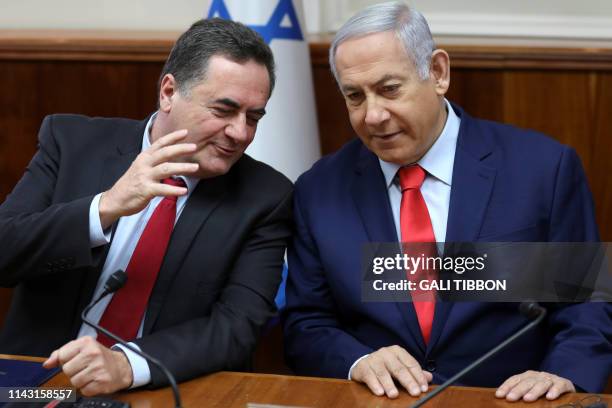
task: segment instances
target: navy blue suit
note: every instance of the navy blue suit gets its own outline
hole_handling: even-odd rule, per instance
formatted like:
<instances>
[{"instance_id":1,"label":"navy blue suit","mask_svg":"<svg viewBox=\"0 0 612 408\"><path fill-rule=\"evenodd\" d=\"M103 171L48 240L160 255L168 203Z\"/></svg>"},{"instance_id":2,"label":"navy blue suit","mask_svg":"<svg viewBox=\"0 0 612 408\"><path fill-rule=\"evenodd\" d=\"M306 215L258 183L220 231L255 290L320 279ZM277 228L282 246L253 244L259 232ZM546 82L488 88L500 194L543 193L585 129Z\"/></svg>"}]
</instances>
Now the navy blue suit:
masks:
<instances>
[{"instance_id":1,"label":"navy blue suit","mask_svg":"<svg viewBox=\"0 0 612 408\"><path fill-rule=\"evenodd\" d=\"M297 232L289 251L289 274L286 291L287 307L283 315L287 361L298 374L345 378L355 360L384 346L399 345L416 358L425 369L432 371L435 384L444 381L526 324L526 318L520 315L516 304L469 302L438 302L430 342L424 345L412 303L367 303L361 301L361 246L368 242L395 242L397 238L384 179L377 157L358 140L353 140L333 155L323 158L296 182L294 205ZM446 238L446 242L487 241L595 241L599 239L590 191L579 159L574 150L535 132L470 117L458 107L452 106L461 120L454 165ZM466 377L462 384L495 387L510 376L530 369L547 371L569 379L582 389L593 392L602 391L612 366L612 330L610 305L606 303L548 305L549 313L546 322Z\"/></svg>"}]
</instances>

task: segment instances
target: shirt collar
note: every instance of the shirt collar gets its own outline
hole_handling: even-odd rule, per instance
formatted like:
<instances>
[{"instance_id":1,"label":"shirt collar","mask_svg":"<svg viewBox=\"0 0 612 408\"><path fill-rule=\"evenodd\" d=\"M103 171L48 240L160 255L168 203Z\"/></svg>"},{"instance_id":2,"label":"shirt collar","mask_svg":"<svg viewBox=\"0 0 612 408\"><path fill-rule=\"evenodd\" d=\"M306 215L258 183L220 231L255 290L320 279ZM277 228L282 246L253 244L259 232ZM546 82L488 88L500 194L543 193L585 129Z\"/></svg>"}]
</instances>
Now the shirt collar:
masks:
<instances>
[{"instance_id":1,"label":"shirt collar","mask_svg":"<svg viewBox=\"0 0 612 408\"><path fill-rule=\"evenodd\" d=\"M456 146L459 130L460 120L454 111L448 100L444 99L448 115L445 125L440 135L435 142L422 158L417 163L430 175L435 177L447 185L451 187L453 168ZM391 186L401 165L384 161L379 159L380 166L386 181L387 188Z\"/></svg>"},{"instance_id":2,"label":"shirt collar","mask_svg":"<svg viewBox=\"0 0 612 408\"><path fill-rule=\"evenodd\" d=\"M143 136L142 149L141 151L145 151L151 147L150 134L151 129L158 112L155 112L149 119L145 127ZM184 181L189 193L191 193L199 181L199 179L195 177L192 177L180 175L175 177L182 179Z\"/></svg>"}]
</instances>

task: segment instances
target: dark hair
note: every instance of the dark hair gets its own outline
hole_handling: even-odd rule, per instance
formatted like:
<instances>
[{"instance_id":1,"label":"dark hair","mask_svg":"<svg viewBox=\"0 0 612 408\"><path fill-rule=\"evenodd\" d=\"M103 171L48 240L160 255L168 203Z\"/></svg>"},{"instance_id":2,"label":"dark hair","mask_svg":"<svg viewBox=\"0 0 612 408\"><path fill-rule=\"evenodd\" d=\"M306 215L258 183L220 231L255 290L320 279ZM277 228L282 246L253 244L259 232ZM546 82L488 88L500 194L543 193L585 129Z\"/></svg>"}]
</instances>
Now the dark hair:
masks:
<instances>
[{"instance_id":1,"label":"dark hair","mask_svg":"<svg viewBox=\"0 0 612 408\"><path fill-rule=\"evenodd\" d=\"M269 75L271 95L275 82L275 66L272 51L259 34L241 23L217 18L198 20L185 32L181 35L174 45L161 73L158 85L158 89L165 74L172 74L176 80L178 89L181 93L187 95L192 86L205 79L210 58L214 56L223 56L235 62L242 63L252 60L266 67Z\"/></svg>"}]
</instances>

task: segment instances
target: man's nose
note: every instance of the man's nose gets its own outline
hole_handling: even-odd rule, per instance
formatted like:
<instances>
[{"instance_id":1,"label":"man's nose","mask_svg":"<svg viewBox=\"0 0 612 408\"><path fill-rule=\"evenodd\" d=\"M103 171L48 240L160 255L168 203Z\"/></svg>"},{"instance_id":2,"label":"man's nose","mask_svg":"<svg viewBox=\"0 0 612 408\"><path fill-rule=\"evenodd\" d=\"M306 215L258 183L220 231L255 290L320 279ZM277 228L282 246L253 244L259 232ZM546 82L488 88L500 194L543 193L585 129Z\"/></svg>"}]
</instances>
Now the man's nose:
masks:
<instances>
[{"instance_id":1,"label":"man's nose","mask_svg":"<svg viewBox=\"0 0 612 408\"><path fill-rule=\"evenodd\" d=\"M383 123L389 119L390 115L389 111L383 106L378 99L374 98L369 98L366 102L366 110L365 121L366 125L371 126L377 126Z\"/></svg>"},{"instance_id":2,"label":"man's nose","mask_svg":"<svg viewBox=\"0 0 612 408\"><path fill-rule=\"evenodd\" d=\"M243 142L247 140L249 134L247 122L246 115L237 115L228 125L226 128L226 135L237 142Z\"/></svg>"}]
</instances>

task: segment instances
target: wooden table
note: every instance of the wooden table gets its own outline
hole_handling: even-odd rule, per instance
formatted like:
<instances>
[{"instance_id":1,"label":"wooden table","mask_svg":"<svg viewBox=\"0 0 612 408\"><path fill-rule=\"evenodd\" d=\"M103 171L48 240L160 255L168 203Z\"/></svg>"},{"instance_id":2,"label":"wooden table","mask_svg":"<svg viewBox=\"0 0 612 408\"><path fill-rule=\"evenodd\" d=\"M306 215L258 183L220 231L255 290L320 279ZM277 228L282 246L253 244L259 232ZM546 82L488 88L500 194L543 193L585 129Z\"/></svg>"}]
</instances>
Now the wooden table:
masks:
<instances>
[{"instance_id":1,"label":"wooden table","mask_svg":"<svg viewBox=\"0 0 612 408\"><path fill-rule=\"evenodd\" d=\"M400 408L407 408L417 399L402 391L399 398L392 400L385 397L376 397L363 385L346 380L261 374L221 372L180 384L181 397L185 408L217 407L222 408L247 408L253 404L267 404L287 407L356 408L361 407ZM554 407L581 399L588 394L568 394L553 402L542 400L535 403L509 403L494 397L494 389L469 387L451 387L424 405L428 408L492 407L523 408ZM152 391L134 391L117 394L114 398L130 402L133 408L175 407L170 389ZM65 385L68 381L60 375L50 381L49 385ZM612 407L612 395L603 395L604 400Z\"/></svg>"},{"instance_id":2,"label":"wooden table","mask_svg":"<svg viewBox=\"0 0 612 408\"><path fill-rule=\"evenodd\" d=\"M357 408L362 407L407 408L417 399L401 391L399 398L393 400L372 395L365 386L347 380L261 374L226 372L220 372L179 384L184 408L201 408L205 407L226 408L247 408L252 404L265 404L288 407ZM583 398L589 394L567 394L555 401L540 400L534 403L515 402L509 403L494 397L494 389L470 387L451 387L424 405L428 408L495 407L517 408L528 407L534 408L547 407L551 408ZM147 390L129 391L116 394L113 398L129 402L133 408L169 408L174 407L172 392L169 388L151 391ZM60 373L47 382L44 386L57 387L70 385L67 377ZM0 355L0 358L12 358L42 361L43 359ZM606 394L601 397L612 408L612 395Z\"/></svg>"}]
</instances>

